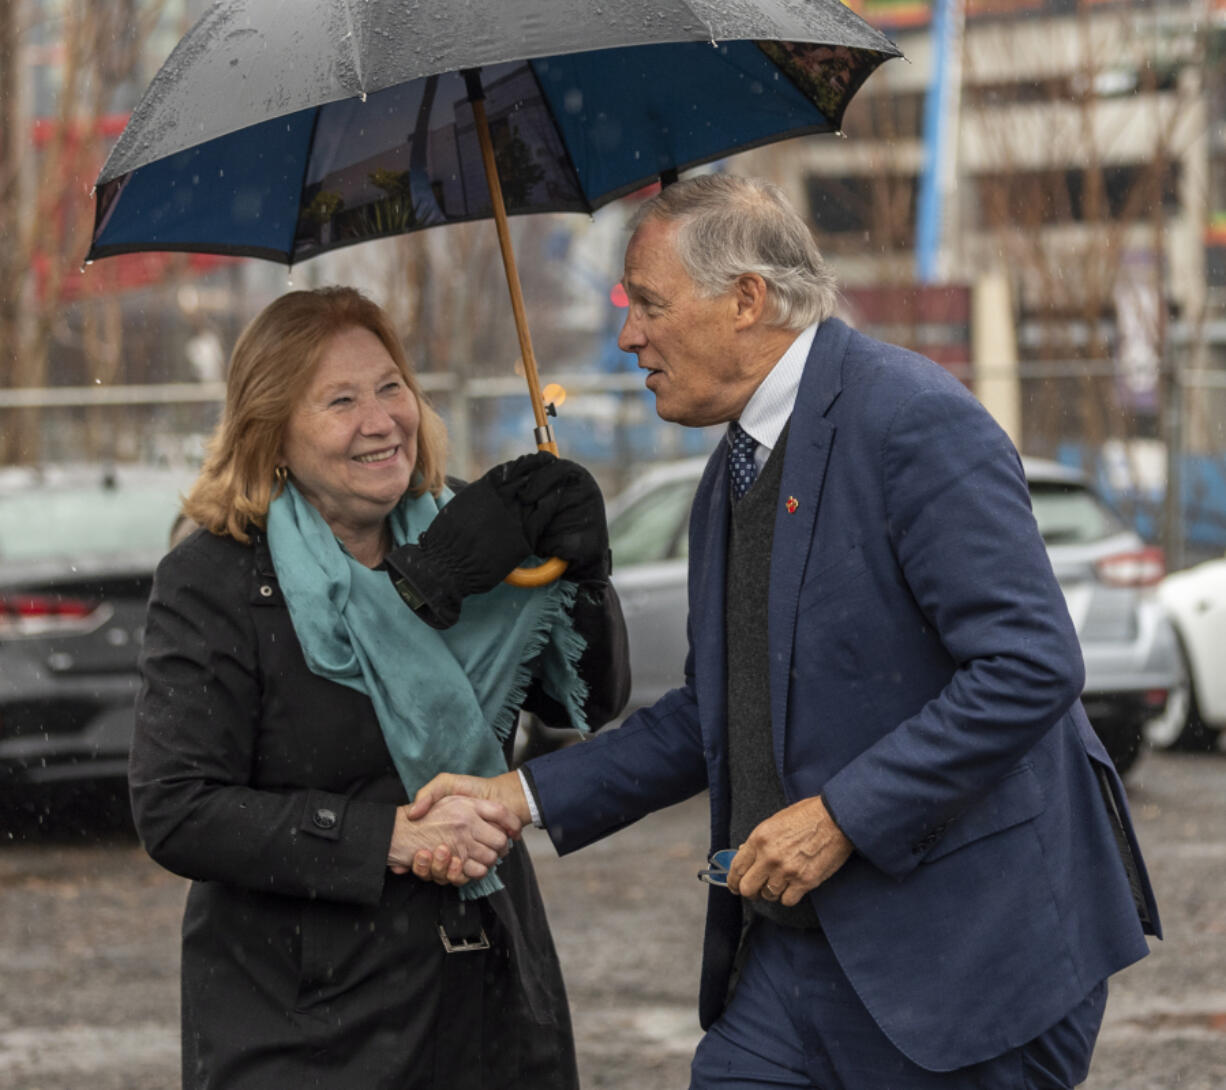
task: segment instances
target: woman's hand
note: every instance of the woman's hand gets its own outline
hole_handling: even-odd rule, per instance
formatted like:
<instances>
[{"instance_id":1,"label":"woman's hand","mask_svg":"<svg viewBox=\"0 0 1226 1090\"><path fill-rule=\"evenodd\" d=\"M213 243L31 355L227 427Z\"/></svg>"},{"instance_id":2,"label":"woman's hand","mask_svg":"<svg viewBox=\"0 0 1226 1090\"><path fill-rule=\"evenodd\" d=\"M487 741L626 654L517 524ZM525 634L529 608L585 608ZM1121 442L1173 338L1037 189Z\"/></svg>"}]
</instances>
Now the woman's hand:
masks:
<instances>
[{"instance_id":1,"label":"woman's hand","mask_svg":"<svg viewBox=\"0 0 1226 1090\"><path fill-rule=\"evenodd\" d=\"M564 459L555 459L537 467L524 477L516 491L516 498L523 510L524 532L537 556L561 558L569 564L564 578L580 582L587 581L605 582L610 575L610 561L608 531L603 497L595 480L587 469L577 463Z\"/></svg>"},{"instance_id":2,"label":"woman's hand","mask_svg":"<svg viewBox=\"0 0 1226 1090\"><path fill-rule=\"evenodd\" d=\"M484 877L520 835L522 824L506 807L492 800L454 795L441 800L415 820L409 818L410 806L398 807L388 852L388 864L393 873L405 874L413 870L414 859L421 853L427 853L431 860L438 859L429 868L429 878L437 882L462 885L473 879Z\"/></svg>"},{"instance_id":3,"label":"woman's hand","mask_svg":"<svg viewBox=\"0 0 1226 1090\"><path fill-rule=\"evenodd\" d=\"M493 589L532 552L531 541L525 536L524 514L516 498L523 483L543 467L557 461L551 455L538 453L496 466L478 480L464 487L443 507L415 544L405 544L391 551L385 558L391 580L406 603L425 621L440 630L452 626L459 618L463 597Z\"/></svg>"},{"instance_id":4,"label":"woman's hand","mask_svg":"<svg viewBox=\"0 0 1226 1090\"><path fill-rule=\"evenodd\" d=\"M522 827L531 821L530 812L518 774L512 771L491 778L445 773L439 774L419 790L408 810L408 815L415 819L431 814L446 801L461 797L490 801L503 806ZM441 884L457 884L455 876L462 875L463 861L456 859L447 847L440 845L431 850L419 850L413 860L411 870L417 877Z\"/></svg>"}]
</instances>

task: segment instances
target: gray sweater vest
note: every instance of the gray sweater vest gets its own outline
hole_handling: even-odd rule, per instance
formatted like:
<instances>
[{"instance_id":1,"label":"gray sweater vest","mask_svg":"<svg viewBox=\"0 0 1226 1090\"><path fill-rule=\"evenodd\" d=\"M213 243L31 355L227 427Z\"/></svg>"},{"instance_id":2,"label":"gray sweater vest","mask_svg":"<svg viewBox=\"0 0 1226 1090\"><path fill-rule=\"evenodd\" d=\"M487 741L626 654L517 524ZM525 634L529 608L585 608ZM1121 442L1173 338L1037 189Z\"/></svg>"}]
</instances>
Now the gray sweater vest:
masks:
<instances>
[{"instance_id":1,"label":"gray sweater vest","mask_svg":"<svg viewBox=\"0 0 1226 1090\"><path fill-rule=\"evenodd\" d=\"M775 764L770 716L768 630L769 565L787 435L786 427L754 484L739 501L731 501L727 558L725 619L727 668L728 744L731 800L730 847L739 846L759 823L788 805ZM759 914L781 925L803 928L817 928L818 920L807 898L791 909L769 901L744 902Z\"/></svg>"}]
</instances>

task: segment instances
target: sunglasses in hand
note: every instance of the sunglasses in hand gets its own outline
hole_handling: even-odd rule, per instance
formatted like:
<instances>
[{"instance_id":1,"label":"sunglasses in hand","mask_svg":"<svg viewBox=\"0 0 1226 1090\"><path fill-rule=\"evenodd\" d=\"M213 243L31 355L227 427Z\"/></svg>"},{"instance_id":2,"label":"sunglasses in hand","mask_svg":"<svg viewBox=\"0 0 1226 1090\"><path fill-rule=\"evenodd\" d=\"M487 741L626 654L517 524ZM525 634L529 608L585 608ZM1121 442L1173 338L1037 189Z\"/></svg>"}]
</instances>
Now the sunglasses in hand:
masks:
<instances>
[{"instance_id":1,"label":"sunglasses in hand","mask_svg":"<svg viewBox=\"0 0 1226 1090\"><path fill-rule=\"evenodd\" d=\"M711 854L708 860L709 865L706 869L699 872L697 876L700 880L716 886L727 887L728 873L733 860L737 853L737 849L722 849Z\"/></svg>"}]
</instances>

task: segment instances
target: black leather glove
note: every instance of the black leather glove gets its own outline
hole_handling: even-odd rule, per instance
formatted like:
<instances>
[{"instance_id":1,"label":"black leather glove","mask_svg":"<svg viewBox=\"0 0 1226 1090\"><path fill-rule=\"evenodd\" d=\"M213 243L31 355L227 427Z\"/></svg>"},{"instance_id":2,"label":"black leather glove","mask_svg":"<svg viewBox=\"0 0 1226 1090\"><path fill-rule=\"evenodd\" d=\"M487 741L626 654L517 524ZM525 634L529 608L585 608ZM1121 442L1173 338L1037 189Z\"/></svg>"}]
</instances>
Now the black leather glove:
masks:
<instances>
[{"instance_id":1,"label":"black leather glove","mask_svg":"<svg viewBox=\"0 0 1226 1090\"><path fill-rule=\"evenodd\" d=\"M416 544L404 545L392 551L385 559L390 577L401 597L428 623L437 628L448 628L458 620L463 596L491 590L533 551L530 539L524 533L523 509L516 498L525 478L555 458L547 454L536 454L494 467L480 479L462 488L435 518Z\"/></svg>"},{"instance_id":2,"label":"black leather glove","mask_svg":"<svg viewBox=\"0 0 1226 1090\"><path fill-rule=\"evenodd\" d=\"M542 557L559 557L569 563L563 578L581 582L606 582L610 572L608 531L603 497L596 482L587 469L575 462L563 459L553 459L522 476L515 490L515 499L522 509L524 532L535 554Z\"/></svg>"}]
</instances>

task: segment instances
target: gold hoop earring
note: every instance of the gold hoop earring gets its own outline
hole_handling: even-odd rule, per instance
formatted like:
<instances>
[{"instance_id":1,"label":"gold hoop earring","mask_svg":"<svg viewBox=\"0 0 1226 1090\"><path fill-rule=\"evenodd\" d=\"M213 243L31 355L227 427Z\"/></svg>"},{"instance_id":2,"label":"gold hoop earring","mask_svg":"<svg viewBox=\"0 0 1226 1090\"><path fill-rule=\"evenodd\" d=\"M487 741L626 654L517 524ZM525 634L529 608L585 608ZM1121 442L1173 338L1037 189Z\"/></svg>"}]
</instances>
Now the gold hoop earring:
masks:
<instances>
[{"instance_id":1,"label":"gold hoop earring","mask_svg":"<svg viewBox=\"0 0 1226 1090\"><path fill-rule=\"evenodd\" d=\"M274 469L274 478L277 484L283 488L287 483L289 474L287 465L277 465Z\"/></svg>"}]
</instances>

